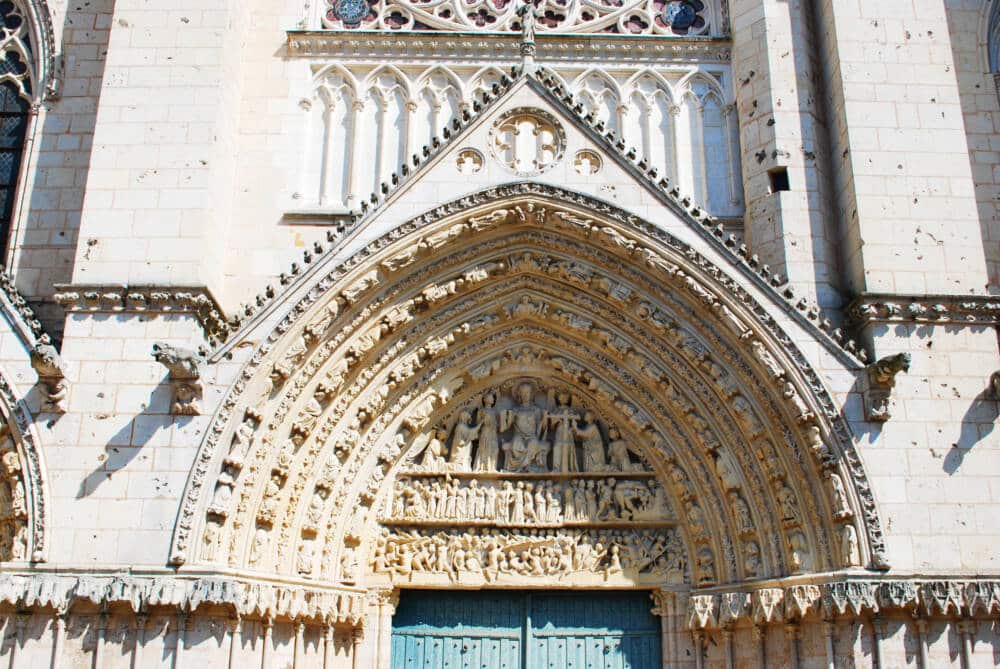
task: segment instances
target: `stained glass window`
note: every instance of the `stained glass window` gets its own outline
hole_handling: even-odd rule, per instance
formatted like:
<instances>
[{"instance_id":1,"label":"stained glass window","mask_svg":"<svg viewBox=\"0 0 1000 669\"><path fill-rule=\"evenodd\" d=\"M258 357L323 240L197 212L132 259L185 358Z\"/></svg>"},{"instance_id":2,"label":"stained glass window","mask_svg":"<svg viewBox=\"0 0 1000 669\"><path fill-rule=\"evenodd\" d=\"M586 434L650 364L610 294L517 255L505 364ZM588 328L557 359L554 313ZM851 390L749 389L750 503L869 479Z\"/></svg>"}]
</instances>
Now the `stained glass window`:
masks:
<instances>
[{"instance_id":1,"label":"stained glass window","mask_svg":"<svg viewBox=\"0 0 1000 669\"><path fill-rule=\"evenodd\" d=\"M30 107L28 102L20 95L16 86L8 81L0 84L0 249L5 254L10 230L26 131Z\"/></svg>"}]
</instances>

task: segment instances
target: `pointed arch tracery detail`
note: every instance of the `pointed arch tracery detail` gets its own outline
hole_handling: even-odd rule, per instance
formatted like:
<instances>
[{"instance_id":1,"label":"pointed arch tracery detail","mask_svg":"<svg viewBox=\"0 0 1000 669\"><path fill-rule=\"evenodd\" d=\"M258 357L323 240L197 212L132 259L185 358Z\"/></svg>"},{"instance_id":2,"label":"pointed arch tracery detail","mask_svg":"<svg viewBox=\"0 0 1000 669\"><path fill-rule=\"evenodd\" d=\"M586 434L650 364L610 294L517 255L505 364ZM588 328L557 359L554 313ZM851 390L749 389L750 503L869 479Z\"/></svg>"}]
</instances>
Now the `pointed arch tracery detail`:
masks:
<instances>
[{"instance_id":1,"label":"pointed arch tracery detail","mask_svg":"<svg viewBox=\"0 0 1000 669\"><path fill-rule=\"evenodd\" d=\"M474 409L484 394L526 378L574 397L575 406L596 412L606 442L613 425L666 494L671 513L664 526L683 548L683 580L694 586L884 562L881 533L870 493L847 430L818 379L787 336L745 290L685 244L607 204L537 184L516 184L465 198L402 225L319 280L255 354L230 393L200 453L188 487L175 535L173 562L208 563L355 583L369 579L378 536L395 480L443 425L452 440L456 417ZM628 548L624 571L634 570L635 548Z\"/></svg>"}]
</instances>

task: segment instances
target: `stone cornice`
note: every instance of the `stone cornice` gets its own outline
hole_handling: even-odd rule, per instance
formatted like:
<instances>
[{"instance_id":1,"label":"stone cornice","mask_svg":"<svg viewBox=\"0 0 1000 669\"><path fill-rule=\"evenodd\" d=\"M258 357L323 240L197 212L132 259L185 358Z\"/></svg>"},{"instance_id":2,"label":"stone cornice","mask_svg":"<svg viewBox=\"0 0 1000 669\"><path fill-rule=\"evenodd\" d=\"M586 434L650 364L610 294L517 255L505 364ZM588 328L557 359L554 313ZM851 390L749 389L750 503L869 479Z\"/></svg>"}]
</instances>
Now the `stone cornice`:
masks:
<instances>
[{"instance_id":1,"label":"stone cornice","mask_svg":"<svg viewBox=\"0 0 1000 669\"><path fill-rule=\"evenodd\" d=\"M116 605L129 607L135 613L145 612L154 607L173 609L179 612L194 612L202 605L221 606L240 616L357 626L363 624L365 591L342 587L325 588L284 582L280 583L249 577L224 574L211 574L186 576L163 573L142 575L119 572L92 573L36 572L0 574L0 602L19 609L49 608L63 614L78 603L85 602L103 608Z\"/></svg>"},{"instance_id":2,"label":"stone cornice","mask_svg":"<svg viewBox=\"0 0 1000 669\"><path fill-rule=\"evenodd\" d=\"M846 309L847 322L852 326L860 328L875 323L912 323L950 325L995 326L1000 324L1000 296L964 295L909 295L866 293L855 299Z\"/></svg>"},{"instance_id":3,"label":"stone cornice","mask_svg":"<svg viewBox=\"0 0 1000 669\"><path fill-rule=\"evenodd\" d=\"M229 336L231 329L222 309L209 290L203 286L129 285L122 284L56 284L53 299L68 312L117 313L181 313L193 315L201 326L208 341L214 344L224 342Z\"/></svg>"},{"instance_id":4,"label":"stone cornice","mask_svg":"<svg viewBox=\"0 0 1000 669\"><path fill-rule=\"evenodd\" d=\"M868 576L855 578L832 575L826 578L792 578L740 589L720 588L692 592L689 597L686 625L689 629L727 628L741 623L760 624L792 622L811 616L829 620L839 616L862 617L893 610L906 611L913 615L953 617L1000 616L1000 580L929 578L872 578Z\"/></svg>"},{"instance_id":5,"label":"stone cornice","mask_svg":"<svg viewBox=\"0 0 1000 669\"><path fill-rule=\"evenodd\" d=\"M436 62L458 60L511 66L520 63L520 34L353 31L324 30L320 31L291 30L287 32L287 53L293 57L374 60L406 58ZM665 38L658 36L618 36L603 34L552 34L537 35L537 60L545 64L581 62L591 63L596 60L613 60L617 63L712 63L729 64L731 45L728 39L704 38Z\"/></svg>"}]
</instances>

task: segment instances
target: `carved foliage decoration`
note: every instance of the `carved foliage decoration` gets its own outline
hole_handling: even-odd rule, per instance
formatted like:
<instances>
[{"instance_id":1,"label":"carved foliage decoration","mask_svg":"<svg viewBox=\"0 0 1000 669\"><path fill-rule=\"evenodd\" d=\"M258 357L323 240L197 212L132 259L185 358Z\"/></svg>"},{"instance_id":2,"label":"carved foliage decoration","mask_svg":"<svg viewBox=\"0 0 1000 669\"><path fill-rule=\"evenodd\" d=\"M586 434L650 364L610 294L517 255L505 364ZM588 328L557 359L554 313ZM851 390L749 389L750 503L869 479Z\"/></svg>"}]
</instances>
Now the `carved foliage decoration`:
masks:
<instances>
[{"instance_id":1,"label":"carved foliage decoration","mask_svg":"<svg viewBox=\"0 0 1000 669\"><path fill-rule=\"evenodd\" d=\"M22 401L18 400L4 373L0 369L0 561L16 561L23 560L36 562L45 560L47 552L47 512L45 500L44 466L31 414Z\"/></svg>"},{"instance_id":2,"label":"carved foliage decoration","mask_svg":"<svg viewBox=\"0 0 1000 669\"><path fill-rule=\"evenodd\" d=\"M856 523L868 533L851 555L877 564L881 548L877 520L847 434L832 418L832 404L794 346L740 288L662 232L613 210L497 189L407 223L324 277L254 355L229 395L197 461L178 524L174 562L189 560L191 530L201 527L199 560L357 583L425 571L430 579L493 579L489 551L500 550L495 578L532 579L575 561L569 543L607 552L586 571L596 578L641 580L643 523L659 523L679 544L689 583L702 584L842 566L839 528ZM505 512L485 500L530 481L537 522L539 491L546 507L545 524L499 522ZM567 491L581 489L586 507L591 481L595 503L610 495L615 520L607 510L571 522L566 515ZM516 437L521 410L535 415L536 437ZM431 545L449 556L441 569L415 569L411 560L430 565ZM655 578L665 581L683 573L669 559ZM540 532L550 537L546 546L518 544ZM583 433L596 424L589 461ZM206 475L214 459L217 483L207 487ZM521 382L531 384L530 403L521 399ZM226 427L238 400L246 408ZM203 494L202 512L187 510ZM495 440L482 430L496 422ZM617 500L619 486L634 493ZM456 509L465 490L464 516Z\"/></svg>"}]
</instances>

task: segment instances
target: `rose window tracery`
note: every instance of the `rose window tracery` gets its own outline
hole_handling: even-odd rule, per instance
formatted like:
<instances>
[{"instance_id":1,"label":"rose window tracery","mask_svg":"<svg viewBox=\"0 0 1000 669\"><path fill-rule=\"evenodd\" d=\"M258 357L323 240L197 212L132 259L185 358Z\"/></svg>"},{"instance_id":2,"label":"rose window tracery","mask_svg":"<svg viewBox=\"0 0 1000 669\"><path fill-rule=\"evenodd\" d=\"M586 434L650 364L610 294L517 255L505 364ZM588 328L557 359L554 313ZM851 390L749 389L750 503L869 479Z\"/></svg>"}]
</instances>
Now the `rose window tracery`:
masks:
<instances>
[{"instance_id":1,"label":"rose window tracery","mask_svg":"<svg viewBox=\"0 0 1000 669\"><path fill-rule=\"evenodd\" d=\"M568 33L649 34L676 36L702 35L723 32L721 7L698 0L541 0L536 3L538 32ZM517 9L520 3L513 0L327 0L323 21L324 27L336 29L379 29L417 31L465 31L515 33L522 31Z\"/></svg>"}]
</instances>

